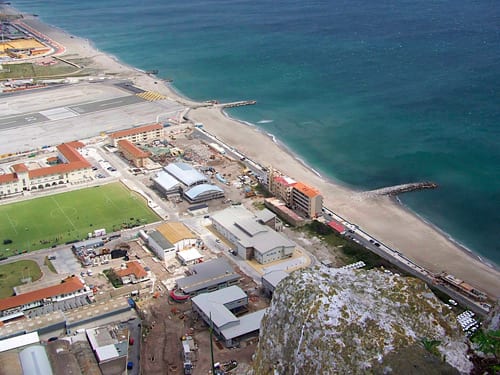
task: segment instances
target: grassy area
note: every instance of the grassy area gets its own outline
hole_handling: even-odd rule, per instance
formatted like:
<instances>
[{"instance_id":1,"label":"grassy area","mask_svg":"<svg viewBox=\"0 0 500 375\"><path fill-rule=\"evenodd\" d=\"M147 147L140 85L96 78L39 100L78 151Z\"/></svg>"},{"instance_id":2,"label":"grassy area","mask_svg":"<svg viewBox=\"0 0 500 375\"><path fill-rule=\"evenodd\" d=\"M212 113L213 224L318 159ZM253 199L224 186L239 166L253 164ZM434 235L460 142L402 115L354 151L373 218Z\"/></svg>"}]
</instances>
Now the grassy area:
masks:
<instances>
[{"instance_id":1,"label":"grassy area","mask_svg":"<svg viewBox=\"0 0 500 375\"><path fill-rule=\"evenodd\" d=\"M24 79L35 78L64 76L70 74L79 70L79 69L71 65L60 62L52 66L43 66L30 63L9 64L5 64L3 69L0 73L0 79Z\"/></svg>"},{"instance_id":2,"label":"grassy area","mask_svg":"<svg viewBox=\"0 0 500 375\"><path fill-rule=\"evenodd\" d=\"M57 271L56 271L54 266L50 260L49 259L47 255L44 260L44 265L46 265L52 273L57 273Z\"/></svg>"},{"instance_id":3,"label":"grassy area","mask_svg":"<svg viewBox=\"0 0 500 375\"><path fill-rule=\"evenodd\" d=\"M144 199L139 195L129 190L120 183L113 183L21 202L0 206L0 257L46 248L74 240L80 240L86 238L88 233L100 228L104 228L109 232L157 221L159 217L148 207Z\"/></svg>"},{"instance_id":4,"label":"grassy area","mask_svg":"<svg viewBox=\"0 0 500 375\"><path fill-rule=\"evenodd\" d=\"M13 287L23 284L22 279L30 277L32 282L41 278L42 274L40 268L35 261L29 260L22 260L16 262L0 265L0 299L8 297L13 295Z\"/></svg>"}]
</instances>

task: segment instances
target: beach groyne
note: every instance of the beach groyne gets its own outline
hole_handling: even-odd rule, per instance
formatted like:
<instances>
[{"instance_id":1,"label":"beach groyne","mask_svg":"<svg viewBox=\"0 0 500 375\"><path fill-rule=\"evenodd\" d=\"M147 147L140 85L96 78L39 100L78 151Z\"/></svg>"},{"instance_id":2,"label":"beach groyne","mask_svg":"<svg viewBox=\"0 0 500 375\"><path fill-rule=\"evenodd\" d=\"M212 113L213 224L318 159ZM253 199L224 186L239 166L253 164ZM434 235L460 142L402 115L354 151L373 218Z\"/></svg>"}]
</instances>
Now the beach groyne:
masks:
<instances>
[{"instance_id":1,"label":"beach groyne","mask_svg":"<svg viewBox=\"0 0 500 375\"><path fill-rule=\"evenodd\" d=\"M428 189L434 189L438 187L436 183L428 181L423 182L418 182L402 184L373 190L368 191L363 193L363 195L372 196L395 196L403 193L421 190Z\"/></svg>"}]
</instances>

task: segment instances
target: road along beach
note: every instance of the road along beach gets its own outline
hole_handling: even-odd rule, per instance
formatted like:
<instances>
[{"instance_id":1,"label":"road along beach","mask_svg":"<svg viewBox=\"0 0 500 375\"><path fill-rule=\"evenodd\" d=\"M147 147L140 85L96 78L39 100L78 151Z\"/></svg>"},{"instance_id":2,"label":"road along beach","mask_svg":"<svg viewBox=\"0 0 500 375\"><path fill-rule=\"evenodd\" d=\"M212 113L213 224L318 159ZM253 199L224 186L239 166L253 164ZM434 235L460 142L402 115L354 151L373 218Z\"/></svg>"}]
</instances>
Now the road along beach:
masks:
<instances>
[{"instance_id":1,"label":"road along beach","mask_svg":"<svg viewBox=\"0 0 500 375\"><path fill-rule=\"evenodd\" d=\"M271 165L297 180L301 180L319 189L324 197L325 205L351 222L356 224L388 246L400 252L416 263L435 273L444 271L464 280L494 298L500 297L500 272L470 254L443 234L389 197L366 197L335 182L323 178L298 160L293 154L258 129L228 117L218 108L202 103L198 103L181 96L164 81L121 63L115 58L95 49L89 41L71 36L62 30L43 24L37 18L26 16L24 22L64 46L67 54L76 54L93 60L88 64L98 72L132 80L135 85L145 90L157 91L170 99L192 108L187 116L194 122L202 122L205 129L250 158L265 166ZM241 99L251 99L242 92Z\"/></svg>"}]
</instances>

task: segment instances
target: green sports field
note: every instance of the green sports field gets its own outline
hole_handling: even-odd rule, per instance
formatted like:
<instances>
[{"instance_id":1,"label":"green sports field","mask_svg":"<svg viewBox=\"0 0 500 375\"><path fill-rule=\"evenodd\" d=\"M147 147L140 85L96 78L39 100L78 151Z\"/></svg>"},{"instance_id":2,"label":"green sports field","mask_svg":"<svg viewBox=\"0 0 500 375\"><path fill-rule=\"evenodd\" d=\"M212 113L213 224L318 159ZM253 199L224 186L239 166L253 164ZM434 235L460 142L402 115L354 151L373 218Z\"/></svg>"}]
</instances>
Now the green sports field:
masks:
<instances>
[{"instance_id":1,"label":"green sports field","mask_svg":"<svg viewBox=\"0 0 500 375\"><path fill-rule=\"evenodd\" d=\"M35 199L7 205L0 205L0 256L4 257L23 252L46 248L74 240L80 240L86 238L89 232L103 228L108 232L153 222L161 219L153 211L149 209L143 197L129 190L119 182Z\"/></svg>"}]
</instances>

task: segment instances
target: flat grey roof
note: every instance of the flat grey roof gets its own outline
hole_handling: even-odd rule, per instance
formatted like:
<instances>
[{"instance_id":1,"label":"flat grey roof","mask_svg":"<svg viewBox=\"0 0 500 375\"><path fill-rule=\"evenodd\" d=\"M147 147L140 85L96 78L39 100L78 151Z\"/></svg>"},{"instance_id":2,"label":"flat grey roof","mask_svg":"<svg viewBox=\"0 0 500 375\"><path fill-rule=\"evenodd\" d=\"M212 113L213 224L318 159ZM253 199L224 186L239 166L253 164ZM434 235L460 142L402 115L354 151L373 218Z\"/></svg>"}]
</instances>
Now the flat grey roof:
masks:
<instances>
[{"instance_id":1,"label":"flat grey roof","mask_svg":"<svg viewBox=\"0 0 500 375\"><path fill-rule=\"evenodd\" d=\"M238 319L230 310L225 307L226 304L243 299L248 297L246 293L238 286L231 286L226 288L209 293L201 294L192 298L192 302L207 316L211 317L212 322L220 329L230 323L237 323Z\"/></svg>"},{"instance_id":2,"label":"flat grey roof","mask_svg":"<svg viewBox=\"0 0 500 375\"><path fill-rule=\"evenodd\" d=\"M193 274L177 280L177 285L183 292L188 294L226 282L234 281L240 279L241 276L237 273L234 270L225 259L221 258L193 265L190 269Z\"/></svg>"},{"instance_id":3,"label":"flat grey roof","mask_svg":"<svg viewBox=\"0 0 500 375\"><path fill-rule=\"evenodd\" d=\"M290 275L286 272L282 270L275 270L267 273L262 276L262 279L265 280L275 288L281 281L289 276Z\"/></svg>"},{"instance_id":4,"label":"flat grey roof","mask_svg":"<svg viewBox=\"0 0 500 375\"><path fill-rule=\"evenodd\" d=\"M171 163L163 169L185 185L188 186L204 182L208 182L207 178L200 172L190 165L185 163L180 162L176 163Z\"/></svg>"},{"instance_id":5,"label":"flat grey roof","mask_svg":"<svg viewBox=\"0 0 500 375\"><path fill-rule=\"evenodd\" d=\"M295 243L269 227L265 225L258 223L258 219L253 213L242 206L231 206L212 215L212 221L217 223L223 227L237 238L242 246L247 247L253 247L260 255L279 247L296 247Z\"/></svg>"},{"instance_id":6,"label":"flat grey roof","mask_svg":"<svg viewBox=\"0 0 500 375\"><path fill-rule=\"evenodd\" d=\"M226 339L233 339L241 336L255 331L260 330L261 322L264 315L267 309L263 309L252 313L247 314L243 316L239 317L239 322L235 325L231 325L222 329L221 332Z\"/></svg>"},{"instance_id":7,"label":"flat grey roof","mask_svg":"<svg viewBox=\"0 0 500 375\"><path fill-rule=\"evenodd\" d=\"M155 230L147 235L152 238L155 242L165 250L165 249L169 249L175 246L169 242L161 233Z\"/></svg>"},{"instance_id":8,"label":"flat grey roof","mask_svg":"<svg viewBox=\"0 0 500 375\"><path fill-rule=\"evenodd\" d=\"M272 219L276 217L276 216L273 212L266 208L256 212L255 215L258 219L264 221L262 222L267 222Z\"/></svg>"},{"instance_id":9,"label":"flat grey roof","mask_svg":"<svg viewBox=\"0 0 500 375\"><path fill-rule=\"evenodd\" d=\"M195 205L188 207L188 209L186 210L193 211L203 209L209 208L207 204L198 204L200 205Z\"/></svg>"}]
</instances>

